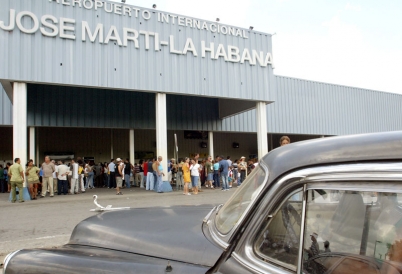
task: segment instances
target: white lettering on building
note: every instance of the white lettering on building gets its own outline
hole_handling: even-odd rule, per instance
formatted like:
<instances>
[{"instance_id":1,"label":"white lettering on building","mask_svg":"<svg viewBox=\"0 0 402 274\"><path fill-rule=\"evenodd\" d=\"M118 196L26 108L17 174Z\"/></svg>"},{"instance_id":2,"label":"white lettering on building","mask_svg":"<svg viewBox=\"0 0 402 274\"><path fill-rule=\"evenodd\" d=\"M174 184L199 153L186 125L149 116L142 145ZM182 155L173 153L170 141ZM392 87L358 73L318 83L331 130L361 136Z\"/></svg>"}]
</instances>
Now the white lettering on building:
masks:
<instances>
[{"instance_id":1,"label":"white lettering on building","mask_svg":"<svg viewBox=\"0 0 402 274\"><path fill-rule=\"evenodd\" d=\"M258 65L261 67L274 66L272 54L269 52L231 45L226 46L221 43L208 42L204 40L200 40L200 44L194 43L193 39L188 37L179 39L174 35L169 35L169 39L166 41L166 34L124 27L120 28L113 25L107 26L101 23L94 24L87 21L77 22L75 19L62 17L58 18L52 15L44 15L40 17L29 11L22 11L18 12L14 9L10 9L8 18L0 22L0 29L4 31L12 31L17 28L23 33L33 35L38 32L47 37L58 37L64 39L76 40L76 33L78 28L78 37L81 33L81 41L85 43L88 39L91 43L108 44L112 42L122 47L133 47L137 49L153 50L158 53L163 46L168 46L170 54L185 55L191 53L193 57L198 57L198 52L201 52L201 57L213 60L219 60L241 64L248 63L253 66ZM167 15L159 12L158 21L162 24L175 24L181 27L190 27L215 33L221 33L246 38L246 31L213 23L208 24L202 21L174 15ZM92 4L95 9L103 9L107 12L112 12L122 16L132 16L136 17L141 16L146 20L151 19L152 13L146 10L142 10L133 8L127 9L128 6L97 0L93 1L89 4L88 0L48 0L51 2L61 4L70 8L78 5L88 9Z\"/></svg>"}]
</instances>

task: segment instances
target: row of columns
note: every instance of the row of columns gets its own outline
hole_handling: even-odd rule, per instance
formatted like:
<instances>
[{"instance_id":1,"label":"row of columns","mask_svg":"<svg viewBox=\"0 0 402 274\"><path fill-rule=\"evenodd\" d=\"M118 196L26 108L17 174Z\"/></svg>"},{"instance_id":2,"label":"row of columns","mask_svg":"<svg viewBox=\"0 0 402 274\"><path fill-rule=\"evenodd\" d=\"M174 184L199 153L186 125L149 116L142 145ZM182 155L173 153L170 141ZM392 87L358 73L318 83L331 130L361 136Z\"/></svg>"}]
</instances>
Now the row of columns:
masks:
<instances>
[{"instance_id":1,"label":"row of columns","mask_svg":"<svg viewBox=\"0 0 402 274\"><path fill-rule=\"evenodd\" d=\"M28 142L27 138L28 134L27 129L27 84L15 82L13 86L13 158L17 157L21 159L21 163L26 164L28 155L27 146ZM166 94L162 93L156 93L155 99L156 113L156 157L162 156L163 159L162 164L165 175L163 180L167 181L168 148L167 141L167 121ZM258 153L260 158L268 152L266 114L266 103L262 102L257 102L256 106L257 118L257 131ZM36 145L35 135L35 127L29 127L29 158L38 161L38 148ZM129 158L132 163L135 161L134 132L132 128L129 132ZM209 154L214 157L213 132L209 130L208 141ZM113 158L113 132L111 129L111 158Z\"/></svg>"}]
</instances>

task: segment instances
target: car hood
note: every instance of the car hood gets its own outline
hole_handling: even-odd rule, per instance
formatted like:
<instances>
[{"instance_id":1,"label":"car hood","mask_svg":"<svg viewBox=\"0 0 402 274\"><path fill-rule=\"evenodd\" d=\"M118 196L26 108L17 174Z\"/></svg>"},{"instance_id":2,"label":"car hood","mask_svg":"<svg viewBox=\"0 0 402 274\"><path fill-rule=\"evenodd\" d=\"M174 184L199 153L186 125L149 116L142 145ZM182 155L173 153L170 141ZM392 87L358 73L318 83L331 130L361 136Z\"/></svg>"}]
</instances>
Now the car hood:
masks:
<instances>
[{"instance_id":1,"label":"car hood","mask_svg":"<svg viewBox=\"0 0 402 274\"><path fill-rule=\"evenodd\" d=\"M202 232L202 220L214 206L178 206L176 207L133 209L100 213L81 222L75 228L68 244L73 245L81 245L105 248L109 249L122 251L171 260L207 266L213 266L223 251L211 243L206 239Z\"/></svg>"}]
</instances>

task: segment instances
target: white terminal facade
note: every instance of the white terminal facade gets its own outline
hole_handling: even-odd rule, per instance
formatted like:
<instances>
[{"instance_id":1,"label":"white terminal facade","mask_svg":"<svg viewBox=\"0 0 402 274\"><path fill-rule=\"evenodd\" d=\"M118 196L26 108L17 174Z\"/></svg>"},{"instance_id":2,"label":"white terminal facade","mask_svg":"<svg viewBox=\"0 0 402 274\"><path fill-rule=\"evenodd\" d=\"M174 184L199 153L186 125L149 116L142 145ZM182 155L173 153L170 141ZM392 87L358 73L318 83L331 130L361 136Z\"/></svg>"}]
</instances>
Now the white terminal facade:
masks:
<instances>
[{"instance_id":1,"label":"white terminal facade","mask_svg":"<svg viewBox=\"0 0 402 274\"><path fill-rule=\"evenodd\" d=\"M3 3L0 8L0 81L2 85L0 89L0 132L3 140L0 145L0 160L9 160L19 156L24 164L29 157L39 163L46 153L68 153L77 156L90 156L102 162L118 157L128 158L132 161L153 156L161 156L165 159L173 157L176 139L180 158L196 152L206 155L231 155L233 160L242 156L262 156L277 146L280 135L288 135L295 141L326 136L402 129L402 95L303 80L274 75L271 35L229 25L113 2L93 0L38 0L16 0Z\"/></svg>"}]
</instances>

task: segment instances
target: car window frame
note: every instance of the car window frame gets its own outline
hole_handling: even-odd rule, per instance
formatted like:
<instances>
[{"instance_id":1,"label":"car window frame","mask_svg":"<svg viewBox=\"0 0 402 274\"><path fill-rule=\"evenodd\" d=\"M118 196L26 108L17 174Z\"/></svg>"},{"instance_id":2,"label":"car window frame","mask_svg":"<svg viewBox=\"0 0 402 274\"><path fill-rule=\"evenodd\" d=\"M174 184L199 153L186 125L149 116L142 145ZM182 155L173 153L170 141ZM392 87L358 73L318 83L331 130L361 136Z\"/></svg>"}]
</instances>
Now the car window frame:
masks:
<instances>
[{"instance_id":1,"label":"car window frame","mask_svg":"<svg viewBox=\"0 0 402 274\"><path fill-rule=\"evenodd\" d=\"M209 214L205 217L203 221L204 225L203 229L205 234L218 246L224 249L227 249L233 238L237 233L242 226L244 222L252 212L252 208L256 206L261 196L264 192L264 190L267 186L269 179L269 170L267 166L264 162L260 162L258 166L263 169L265 174L264 185L258 194L253 201L251 201L247 208L243 213L243 214L239 219L236 224L227 234L222 234L217 228L215 223L218 212L222 209L223 205L218 206L213 208Z\"/></svg>"},{"instance_id":2,"label":"car window frame","mask_svg":"<svg viewBox=\"0 0 402 274\"><path fill-rule=\"evenodd\" d=\"M389 192L393 186L398 185L402 194L402 183L391 183L397 181L402 182L402 165L398 161L388 162L348 163L303 168L292 172L275 180L269 185L267 185L262 194L265 195L255 213L254 217L243 231L242 237L239 240L232 254L233 258L239 263L252 272L258 273L262 272L283 273L294 273L302 269L302 256L304 237L306 206L306 194L308 189L318 189L324 187L331 189L345 190L345 186L338 182L345 181L354 182L348 189L362 191L368 182L372 181L370 191ZM298 263L296 271L281 268L279 265L274 265L270 262L265 262L258 257L254 249L255 243L260 235L261 226L272 213L274 213L278 205L278 197L286 197L286 192L296 189L303 186L303 196L302 227L300 233L300 242ZM374 183L380 180L385 182L382 184ZM253 229L253 227L258 227L258 229Z\"/></svg>"}]
</instances>

